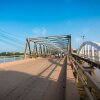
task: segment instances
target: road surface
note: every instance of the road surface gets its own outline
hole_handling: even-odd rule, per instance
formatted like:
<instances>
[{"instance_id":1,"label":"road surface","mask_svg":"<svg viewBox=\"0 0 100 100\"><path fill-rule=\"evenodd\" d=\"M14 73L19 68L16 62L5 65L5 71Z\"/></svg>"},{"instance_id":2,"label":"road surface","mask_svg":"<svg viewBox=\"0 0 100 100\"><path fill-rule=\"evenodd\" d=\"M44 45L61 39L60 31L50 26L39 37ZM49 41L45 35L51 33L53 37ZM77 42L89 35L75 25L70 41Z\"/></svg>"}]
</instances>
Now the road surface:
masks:
<instances>
[{"instance_id":1,"label":"road surface","mask_svg":"<svg viewBox=\"0 0 100 100\"><path fill-rule=\"evenodd\" d=\"M63 100L64 98L64 88L65 90L64 83L63 70L63 66L64 58L62 59L56 58L40 58L38 59L29 59L22 61L12 62L10 63L0 64L0 100Z\"/></svg>"}]
</instances>

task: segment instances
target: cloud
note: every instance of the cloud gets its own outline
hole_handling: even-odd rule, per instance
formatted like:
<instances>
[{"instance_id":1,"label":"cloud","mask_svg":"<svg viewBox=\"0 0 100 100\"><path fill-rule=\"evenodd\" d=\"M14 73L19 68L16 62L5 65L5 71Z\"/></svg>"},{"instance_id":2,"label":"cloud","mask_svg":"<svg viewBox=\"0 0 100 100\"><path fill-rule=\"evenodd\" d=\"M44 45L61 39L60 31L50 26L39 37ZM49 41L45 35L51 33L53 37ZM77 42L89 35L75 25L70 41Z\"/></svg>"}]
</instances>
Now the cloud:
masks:
<instances>
[{"instance_id":1,"label":"cloud","mask_svg":"<svg viewBox=\"0 0 100 100\"><path fill-rule=\"evenodd\" d=\"M83 38L75 38L75 42L80 43L81 43L82 39Z\"/></svg>"},{"instance_id":2,"label":"cloud","mask_svg":"<svg viewBox=\"0 0 100 100\"><path fill-rule=\"evenodd\" d=\"M36 28L38 27L34 28L33 27L32 33L36 36L46 36L47 33L47 29L43 27L41 28Z\"/></svg>"},{"instance_id":3,"label":"cloud","mask_svg":"<svg viewBox=\"0 0 100 100\"><path fill-rule=\"evenodd\" d=\"M46 36L47 32L47 29L46 28L42 28L42 35L45 36Z\"/></svg>"}]
</instances>

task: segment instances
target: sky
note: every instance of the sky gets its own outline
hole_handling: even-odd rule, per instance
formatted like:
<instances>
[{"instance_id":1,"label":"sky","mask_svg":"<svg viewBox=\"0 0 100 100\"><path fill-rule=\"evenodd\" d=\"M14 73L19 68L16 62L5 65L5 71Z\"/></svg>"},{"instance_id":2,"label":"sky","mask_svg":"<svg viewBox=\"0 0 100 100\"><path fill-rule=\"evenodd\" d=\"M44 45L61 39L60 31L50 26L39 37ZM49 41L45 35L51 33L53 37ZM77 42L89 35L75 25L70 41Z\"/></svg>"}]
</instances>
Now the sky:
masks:
<instances>
[{"instance_id":1,"label":"sky","mask_svg":"<svg viewBox=\"0 0 100 100\"><path fill-rule=\"evenodd\" d=\"M85 41L93 41L100 42L100 0L0 0L0 44L2 48L0 48L0 51L8 51L12 50L15 51L19 51L24 50L25 44L25 39L28 37L38 37L45 36L60 35L64 35L71 34L72 38L72 47L77 49L82 42L82 36L85 35Z\"/></svg>"}]
</instances>

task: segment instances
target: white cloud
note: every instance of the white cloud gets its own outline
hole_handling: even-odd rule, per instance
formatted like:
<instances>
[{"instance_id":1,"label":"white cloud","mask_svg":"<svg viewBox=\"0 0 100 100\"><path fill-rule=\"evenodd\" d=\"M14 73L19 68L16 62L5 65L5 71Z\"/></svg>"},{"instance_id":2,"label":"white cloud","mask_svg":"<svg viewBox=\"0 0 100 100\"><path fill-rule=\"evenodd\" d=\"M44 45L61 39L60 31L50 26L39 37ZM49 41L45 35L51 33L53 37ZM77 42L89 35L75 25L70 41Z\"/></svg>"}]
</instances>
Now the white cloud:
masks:
<instances>
[{"instance_id":1,"label":"white cloud","mask_svg":"<svg viewBox=\"0 0 100 100\"><path fill-rule=\"evenodd\" d=\"M81 43L82 39L83 38L75 38L75 42L80 43Z\"/></svg>"},{"instance_id":2,"label":"white cloud","mask_svg":"<svg viewBox=\"0 0 100 100\"><path fill-rule=\"evenodd\" d=\"M32 33L36 36L46 36L47 32L47 29L43 27L41 28L33 28Z\"/></svg>"},{"instance_id":3,"label":"white cloud","mask_svg":"<svg viewBox=\"0 0 100 100\"><path fill-rule=\"evenodd\" d=\"M42 35L45 36L46 36L47 32L47 29L46 28L42 28Z\"/></svg>"}]
</instances>

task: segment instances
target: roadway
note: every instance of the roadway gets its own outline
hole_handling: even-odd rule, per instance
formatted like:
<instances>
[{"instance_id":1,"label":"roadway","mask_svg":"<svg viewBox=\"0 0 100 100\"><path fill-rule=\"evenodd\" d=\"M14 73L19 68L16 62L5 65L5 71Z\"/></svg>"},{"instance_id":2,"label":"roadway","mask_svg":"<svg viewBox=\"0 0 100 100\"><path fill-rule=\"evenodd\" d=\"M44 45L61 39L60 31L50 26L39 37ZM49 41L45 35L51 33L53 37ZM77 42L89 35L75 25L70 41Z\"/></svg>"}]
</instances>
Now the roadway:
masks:
<instances>
[{"instance_id":1,"label":"roadway","mask_svg":"<svg viewBox=\"0 0 100 100\"><path fill-rule=\"evenodd\" d=\"M22 61L12 62L10 63L0 64L0 100L63 100L64 98L64 81L62 72L64 59L46 58L40 58L38 59L29 59Z\"/></svg>"}]
</instances>

